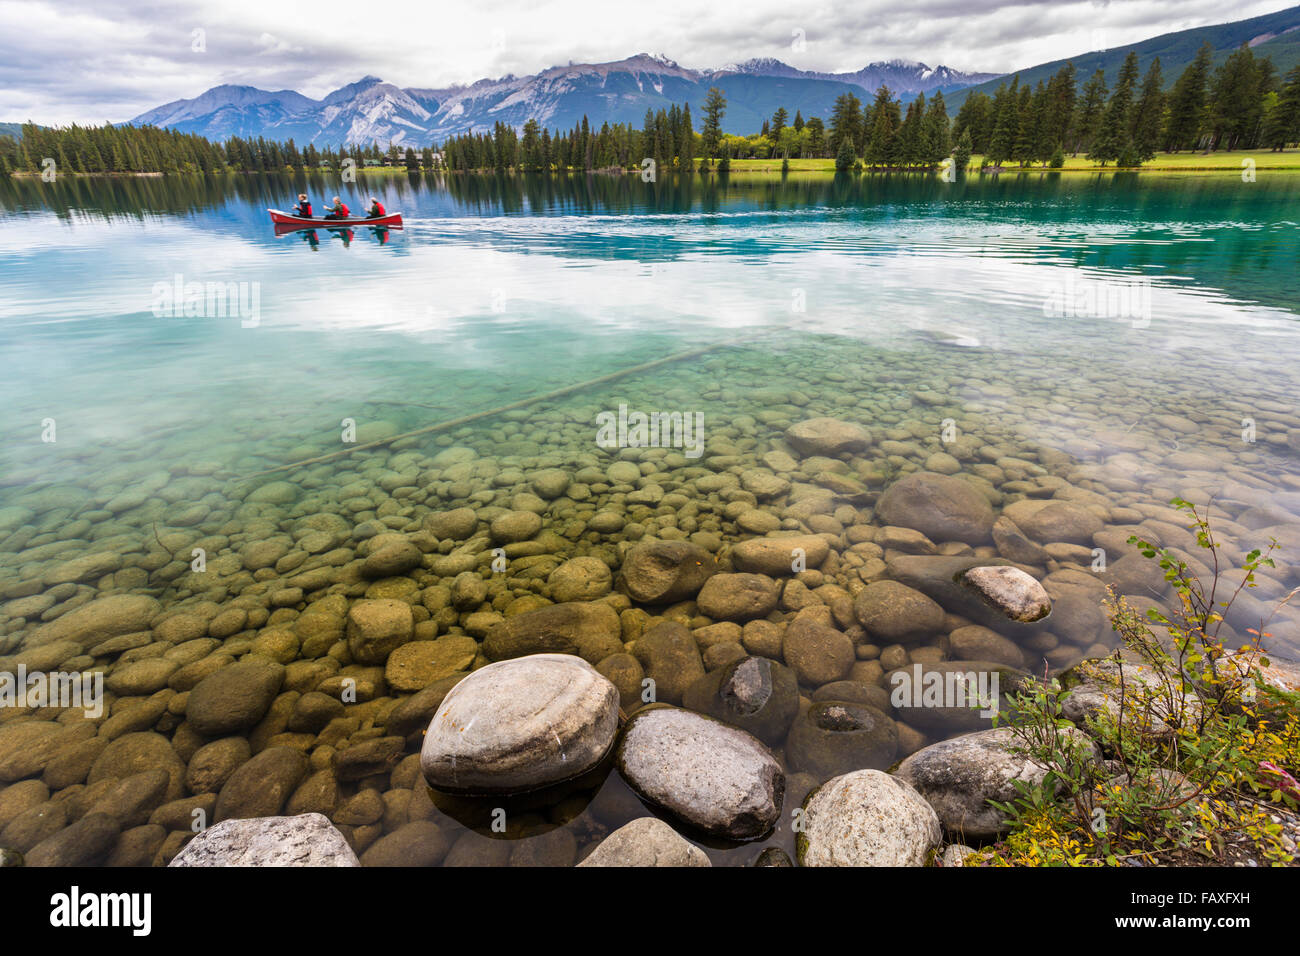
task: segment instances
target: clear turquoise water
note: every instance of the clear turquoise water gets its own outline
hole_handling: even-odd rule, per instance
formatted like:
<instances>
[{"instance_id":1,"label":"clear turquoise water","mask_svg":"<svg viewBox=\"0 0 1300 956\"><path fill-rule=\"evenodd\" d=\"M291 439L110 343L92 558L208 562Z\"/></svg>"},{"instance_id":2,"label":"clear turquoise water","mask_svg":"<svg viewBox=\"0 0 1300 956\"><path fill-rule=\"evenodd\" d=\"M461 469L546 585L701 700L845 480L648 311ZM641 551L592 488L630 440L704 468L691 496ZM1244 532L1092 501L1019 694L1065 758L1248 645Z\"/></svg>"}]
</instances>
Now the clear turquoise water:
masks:
<instances>
[{"instance_id":1,"label":"clear turquoise water","mask_svg":"<svg viewBox=\"0 0 1300 956\"><path fill-rule=\"evenodd\" d=\"M485 456L499 442L534 442L539 454L566 454L595 411L629 399L645 407L700 408L714 433L762 452L771 391L811 395L808 411L852 418L878 429L935 428L950 415L977 438L1061 451L1092 467L1093 489L1122 505L1164 503L1175 494L1223 503L1232 519L1229 543L1242 551L1275 528L1300 528L1300 278L1300 177L1087 177L1037 174L955 184L909 177L641 184L637 179L380 179L365 185L407 222L386 236L274 235L264 209L289 206L300 185L291 179L82 181L18 184L0 190L0 447L0 509L48 486L76 488L86 510L158 471L239 476L337 448L341 419L405 430L505 404L699 346L725 345L712 355L553 404L551 418L491 420L454 433ZM259 296L257 316L168 316L155 311L156 286L183 282L244 283ZM1149 314L1045 314L1044 302L1082 284L1149 295ZM1284 548L1260 596L1279 597L1296 584L1300 559ZM1273 629L1281 656L1300 657L1300 617L1285 611ZM0 549L0 584L24 578L28 544ZM54 540L75 509L57 506L35 517L39 542ZM357 187L312 180L313 199L337 193L360 197ZM57 422L57 442L40 441L46 418ZM1255 422L1255 442L1241 441L1243 418ZM0 618L5 635L23 626Z\"/></svg>"}]
</instances>

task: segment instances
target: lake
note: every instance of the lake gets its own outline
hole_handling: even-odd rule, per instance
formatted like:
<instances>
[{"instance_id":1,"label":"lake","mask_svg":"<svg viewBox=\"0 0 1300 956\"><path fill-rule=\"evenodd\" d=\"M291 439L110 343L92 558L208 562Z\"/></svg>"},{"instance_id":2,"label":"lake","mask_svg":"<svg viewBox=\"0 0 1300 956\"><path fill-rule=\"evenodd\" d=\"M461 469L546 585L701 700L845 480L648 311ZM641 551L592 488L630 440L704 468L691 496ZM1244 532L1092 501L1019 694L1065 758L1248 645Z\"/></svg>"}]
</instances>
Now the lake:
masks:
<instances>
[{"instance_id":1,"label":"lake","mask_svg":"<svg viewBox=\"0 0 1300 956\"><path fill-rule=\"evenodd\" d=\"M1170 499L1205 505L1227 561L1277 540L1274 561L1235 602L1220 636L1238 646L1267 618L1265 646L1277 658L1300 660L1300 602L1273 610L1300 581L1300 177L1033 173L947 182L927 176L665 178L373 175L358 184L317 177L73 179L0 185L0 406L0 662L105 675L113 739L49 720L49 792L101 796L113 764L169 770L168 795L225 816L267 812L267 788L224 786L250 753L272 753L260 773L288 781L288 812L324 811L363 849L420 821L419 839L382 845L384 861L463 863L570 862L614 827L648 811L609 768L575 789L510 804L504 835L491 830L493 801L434 794L419 785L420 731L447 688L502 647L502 626L557 601L603 602L618 613L608 664L628 714L652 671L658 700L681 704L685 687L746 657L782 658L781 630L798 616L821 629L795 657L803 697L878 703L890 670L963 659L1056 673L1115 644L1101 602L1110 584L1140 609L1172 603L1162 574L1126 543L1131 534L1175 550L1203 573L1209 561ZM630 550L653 541L686 541L736 571L741 541L788 532L832 542L828 558L809 569L776 569L770 605L708 614L693 600L629 601L618 575ZM1032 570L1053 600L1051 617L1019 625L944 597L954 568L1006 559ZM289 209L305 187L318 208L337 192L356 210L373 194L405 218L403 229L274 233L265 209ZM361 601L398 601L413 608L401 640L415 652L359 650L348 608ZM284 672L265 697L240 686L197 721L186 695L237 659ZM891 579L936 598L942 620L921 628L880 607L864 629L861 592ZM788 775L787 803L829 775L815 744L769 741ZM760 843L709 841L714 864L745 865L765 846L793 846L788 820ZM684 655L623 652L664 620L696 638ZM894 713L897 758L958 729ZM676 416L657 447L635 447L636 413ZM36 779L6 748L0 732L0 780ZM188 819L146 856L170 860L185 838ZM881 506L887 488L916 472L914 492ZM836 664L834 642L847 633L852 657Z\"/></svg>"}]
</instances>

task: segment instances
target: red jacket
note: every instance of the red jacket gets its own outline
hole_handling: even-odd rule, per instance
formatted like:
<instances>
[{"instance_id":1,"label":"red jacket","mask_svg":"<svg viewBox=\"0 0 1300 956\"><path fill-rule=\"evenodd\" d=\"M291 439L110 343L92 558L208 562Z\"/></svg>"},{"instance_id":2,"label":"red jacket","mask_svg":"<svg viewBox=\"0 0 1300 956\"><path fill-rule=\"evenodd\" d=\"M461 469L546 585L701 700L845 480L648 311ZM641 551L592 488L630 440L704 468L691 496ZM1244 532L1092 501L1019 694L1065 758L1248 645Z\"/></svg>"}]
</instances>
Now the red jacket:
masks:
<instances>
[{"instance_id":1,"label":"red jacket","mask_svg":"<svg viewBox=\"0 0 1300 956\"><path fill-rule=\"evenodd\" d=\"M386 216L386 211L384 205L376 200L373 205L370 215L373 218Z\"/></svg>"},{"instance_id":2,"label":"red jacket","mask_svg":"<svg viewBox=\"0 0 1300 956\"><path fill-rule=\"evenodd\" d=\"M341 218L348 218L350 215L350 211L348 206L340 201L338 208L337 213Z\"/></svg>"}]
</instances>

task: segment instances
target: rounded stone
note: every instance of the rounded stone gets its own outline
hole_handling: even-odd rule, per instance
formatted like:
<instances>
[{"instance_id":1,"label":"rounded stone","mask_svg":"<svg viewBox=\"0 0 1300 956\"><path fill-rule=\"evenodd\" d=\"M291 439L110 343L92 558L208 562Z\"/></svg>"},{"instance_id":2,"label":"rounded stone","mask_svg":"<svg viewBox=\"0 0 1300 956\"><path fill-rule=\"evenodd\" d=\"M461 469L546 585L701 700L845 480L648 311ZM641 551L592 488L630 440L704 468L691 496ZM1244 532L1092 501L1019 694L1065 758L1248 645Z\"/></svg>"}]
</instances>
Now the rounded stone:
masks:
<instances>
[{"instance_id":1,"label":"rounded stone","mask_svg":"<svg viewBox=\"0 0 1300 956\"><path fill-rule=\"evenodd\" d=\"M935 542L960 541L973 545L984 544L990 539L994 518L992 507L988 499L970 483L958 478L931 472L917 472L905 476L892 484L882 495L877 503L875 515L882 523L910 528L920 531Z\"/></svg>"},{"instance_id":2,"label":"rounded stone","mask_svg":"<svg viewBox=\"0 0 1300 956\"><path fill-rule=\"evenodd\" d=\"M942 830L934 810L910 785L878 770L866 769L836 777L810 793L803 805L803 827L796 839L797 859L801 866L924 866L931 850L938 848L942 838Z\"/></svg>"},{"instance_id":3,"label":"rounded stone","mask_svg":"<svg viewBox=\"0 0 1300 956\"><path fill-rule=\"evenodd\" d=\"M885 580L871 583L863 589L854 602L854 612L858 621L878 643L904 643L913 642L938 631L944 622L944 612L941 606L925 594L898 582Z\"/></svg>"},{"instance_id":4,"label":"rounded stone","mask_svg":"<svg viewBox=\"0 0 1300 956\"><path fill-rule=\"evenodd\" d=\"M784 775L773 754L752 735L708 717L675 707L646 708L630 719L619 744L616 759L621 775L642 797L702 831L733 839L751 839L770 830L780 815L785 785Z\"/></svg>"},{"instance_id":5,"label":"rounded stone","mask_svg":"<svg viewBox=\"0 0 1300 956\"><path fill-rule=\"evenodd\" d=\"M581 775L597 766L611 750L617 730L619 699L616 687L580 658L561 654L537 654L484 666L458 683L445 697L429 725L421 752L421 768L427 782L437 789L466 794L514 793L537 789Z\"/></svg>"},{"instance_id":6,"label":"rounded stone","mask_svg":"<svg viewBox=\"0 0 1300 956\"><path fill-rule=\"evenodd\" d=\"M414 620L411 607L407 602L394 599L357 600L349 609L347 619L347 636L349 648L355 661L362 664L383 664L391 652L411 639L414 628Z\"/></svg>"},{"instance_id":7,"label":"rounded stone","mask_svg":"<svg viewBox=\"0 0 1300 956\"><path fill-rule=\"evenodd\" d=\"M597 600L610 592L612 585L612 574L608 565L596 557L577 557L564 562L551 572L547 580L551 598L558 603Z\"/></svg>"},{"instance_id":8,"label":"rounded stone","mask_svg":"<svg viewBox=\"0 0 1300 956\"><path fill-rule=\"evenodd\" d=\"M701 546L688 541L651 539L639 543L628 551L621 568L623 585L630 597L639 602L649 604L671 603L692 598L716 571L716 564L712 555Z\"/></svg>"},{"instance_id":9,"label":"rounded stone","mask_svg":"<svg viewBox=\"0 0 1300 956\"><path fill-rule=\"evenodd\" d=\"M225 666L204 678L190 692L186 708L186 718L197 733L206 737L221 737L251 729L265 716L282 684L285 671L282 665L268 661L247 660Z\"/></svg>"},{"instance_id":10,"label":"rounded stone","mask_svg":"<svg viewBox=\"0 0 1300 956\"><path fill-rule=\"evenodd\" d=\"M783 637L783 656L786 663L793 669L801 684L814 687L846 678L856 660L855 649L851 638L842 632L809 618L798 618L788 626Z\"/></svg>"}]
</instances>

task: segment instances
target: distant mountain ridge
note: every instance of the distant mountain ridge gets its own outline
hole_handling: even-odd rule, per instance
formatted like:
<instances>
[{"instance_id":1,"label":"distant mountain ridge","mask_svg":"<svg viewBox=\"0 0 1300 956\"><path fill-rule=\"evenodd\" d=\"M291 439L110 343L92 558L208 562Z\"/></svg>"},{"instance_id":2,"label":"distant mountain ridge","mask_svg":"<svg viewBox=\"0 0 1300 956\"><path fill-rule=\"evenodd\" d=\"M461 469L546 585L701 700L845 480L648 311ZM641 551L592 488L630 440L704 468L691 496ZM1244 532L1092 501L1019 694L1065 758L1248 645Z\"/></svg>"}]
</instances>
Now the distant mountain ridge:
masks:
<instances>
[{"instance_id":1,"label":"distant mountain ridge","mask_svg":"<svg viewBox=\"0 0 1300 956\"><path fill-rule=\"evenodd\" d=\"M1139 42L1101 51L1092 51L1014 71L1023 84L1035 85L1040 80L1045 81L1069 61L1075 65L1078 83L1082 86L1098 68L1104 71L1108 88L1113 88L1121 65L1129 50L1137 51L1140 72L1144 74L1154 59L1159 56L1166 89L1170 88L1184 69L1191 63L1202 43L1209 41L1215 52L1214 63L1216 67L1244 42L1250 44L1256 57L1270 57L1280 77L1300 62L1300 5L1274 13L1227 23L1217 24L1164 34ZM1004 77L998 77L956 91L947 103L950 115L976 90L992 95Z\"/></svg>"},{"instance_id":2,"label":"distant mountain ridge","mask_svg":"<svg viewBox=\"0 0 1300 956\"><path fill-rule=\"evenodd\" d=\"M723 86L729 103L722 125L727 132L752 133L779 108L827 117L836 98L849 91L861 99L884 82L907 100L922 92L952 91L993 76L899 60L869 64L857 72L840 74L803 71L775 59L758 59L717 70L688 69L663 56L640 54L617 62L555 66L534 75L484 79L468 85L439 88L401 88L370 75L316 100L290 90L266 91L248 86L222 85L195 97L174 101L134 117L130 122L168 127L214 139L261 136L322 146L373 142L424 145L463 133L490 130L498 121L519 128L531 117L547 128L569 129L586 117L598 125L605 122L641 124L647 111L688 102L698 118L710 86Z\"/></svg>"}]
</instances>

